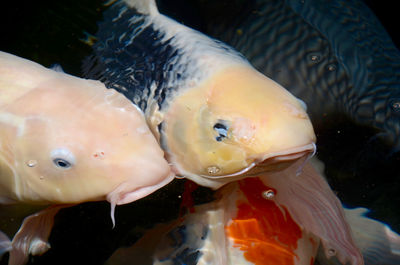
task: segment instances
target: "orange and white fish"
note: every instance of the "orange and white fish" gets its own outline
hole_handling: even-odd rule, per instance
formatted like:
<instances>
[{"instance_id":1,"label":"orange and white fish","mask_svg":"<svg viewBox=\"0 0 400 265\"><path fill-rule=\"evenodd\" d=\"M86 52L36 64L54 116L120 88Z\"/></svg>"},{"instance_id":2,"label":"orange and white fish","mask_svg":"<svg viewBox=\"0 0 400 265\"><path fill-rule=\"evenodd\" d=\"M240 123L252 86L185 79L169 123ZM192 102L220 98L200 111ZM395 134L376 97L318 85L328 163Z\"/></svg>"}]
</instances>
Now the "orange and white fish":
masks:
<instances>
[{"instance_id":1,"label":"orange and white fish","mask_svg":"<svg viewBox=\"0 0 400 265\"><path fill-rule=\"evenodd\" d=\"M247 178L228 184L216 192L216 201L196 206L179 220L167 225L163 224L155 228L134 245L125 249L121 248L110 257L109 264L120 265L136 264L147 265L203 265L207 264L230 265L259 265L263 264L276 265L312 265L317 259L335 260L341 264L364 265L361 254L353 241L352 233L347 223L341 204L325 180L308 162L300 174L297 173L298 165L294 165L281 172L265 176ZM139 256L148 255L147 260ZM139 263L130 261L142 259ZM323 253L318 253L318 249L322 249Z\"/></svg>"},{"instance_id":2,"label":"orange and white fish","mask_svg":"<svg viewBox=\"0 0 400 265\"><path fill-rule=\"evenodd\" d=\"M288 185L278 176L249 178L229 184L217 191L215 201L190 208L187 214L180 219L168 224L158 224L132 246L118 249L111 257L107 264L114 265L129 265L133 264L148 265L202 265L207 264L234 265L278 265L319 264L323 265L358 264L372 265L396 265L400 263L400 236L383 223L365 217L366 208L344 209L324 179L311 165L307 164L300 175L296 175L285 169L285 177L291 176L297 179ZM362 259L357 248L362 252ZM191 201L188 197L182 200Z\"/></svg>"},{"instance_id":3,"label":"orange and white fish","mask_svg":"<svg viewBox=\"0 0 400 265\"><path fill-rule=\"evenodd\" d=\"M11 243L0 231L0 253L10 250L9 264L24 264L29 253L40 254L48 249L47 239L51 230L54 216L61 207L88 201L108 200L111 204L111 214L113 219L115 205L130 203L147 195L170 182L174 176L164 158L164 154L147 125L143 114L133 103L116 91L108 89L100 82L78 78L46 68L38 64L0 51L0 204L22 203L46 205L54 205L26 219Z\"/></svg>"},{"instance_id":4,"label":"orange and white fish","mask_svg":"<svg viewBox=\"0 0 400 265\"><path fill-rule=\"evenodd\" d=\"M104 14L105 21L100 24L96 42L93 46L94 56L86 63L86 75L102 81L109 87L121 92L136 104L145 112L148 123L154 134L159 136L159 140L175 172L202 185L216 189L227 183L259 172L278 171L299 158L314 152L315 148L315 137L312 125L306 113L304 104L275 82L255 70L241 54L217 40L212 39L159 13L154 0L123 0L113 5Z\"/></svg>"}]
</instances>

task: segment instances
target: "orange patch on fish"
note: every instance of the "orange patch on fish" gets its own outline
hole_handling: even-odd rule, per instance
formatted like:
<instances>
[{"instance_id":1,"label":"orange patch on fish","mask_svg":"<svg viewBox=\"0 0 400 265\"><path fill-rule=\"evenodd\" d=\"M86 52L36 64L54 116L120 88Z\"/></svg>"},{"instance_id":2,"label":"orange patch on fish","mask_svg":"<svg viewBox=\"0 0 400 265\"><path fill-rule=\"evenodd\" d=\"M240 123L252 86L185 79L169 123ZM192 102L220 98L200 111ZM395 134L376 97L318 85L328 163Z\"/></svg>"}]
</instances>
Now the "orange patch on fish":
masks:
<instances>
[{"instance_id":1,"label":"orange patch on fish","mask_svg":"<svg viewBox=\"0 0 400 265\"><path fill-rule=\"evenodd\" d=\"M249 178L239 182L240 188L248 201L237 201L238 210L237 215L226 227L226 233L233 241L233 246L240 249L244 252L244 256L248 261L258 265L266 264L289 265L294 265L295 252L298 240L302 237L302 232L300 228L291 217L286 208L282 206L278 206L273 200L265 199L262 195L265 190L273 190L276 195L276 190L264 185L262 181L257 178Z\"/></svg>"}]
</instances>

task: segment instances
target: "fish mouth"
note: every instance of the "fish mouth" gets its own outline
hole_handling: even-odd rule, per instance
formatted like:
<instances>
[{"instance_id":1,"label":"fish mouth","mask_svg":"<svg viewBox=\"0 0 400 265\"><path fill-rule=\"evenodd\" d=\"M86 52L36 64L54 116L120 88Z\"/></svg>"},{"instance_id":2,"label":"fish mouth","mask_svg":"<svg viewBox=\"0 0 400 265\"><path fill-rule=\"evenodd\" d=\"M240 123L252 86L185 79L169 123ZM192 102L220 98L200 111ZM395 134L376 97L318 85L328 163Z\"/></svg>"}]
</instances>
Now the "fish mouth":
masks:
<instances>
[{"instance_id":1,"label":"fish mouth","mask_svg":"<svg viewBox=\"0 0 400 265\"><path fill-rule=\"evenodd\" d=\"M293 148L278 152L272 153L262 156L250 164L245 168L237 172L231 174L214 176L208 175L200 175L202 177L215 180L220 179L236 177L240 177L253 176L268 172L273 172L278 171L284 169L288 167L296 161L302 158L306 157L311 158L316 152L316 146L314 142L303 146Z\"/></svg>"}]
</instances>

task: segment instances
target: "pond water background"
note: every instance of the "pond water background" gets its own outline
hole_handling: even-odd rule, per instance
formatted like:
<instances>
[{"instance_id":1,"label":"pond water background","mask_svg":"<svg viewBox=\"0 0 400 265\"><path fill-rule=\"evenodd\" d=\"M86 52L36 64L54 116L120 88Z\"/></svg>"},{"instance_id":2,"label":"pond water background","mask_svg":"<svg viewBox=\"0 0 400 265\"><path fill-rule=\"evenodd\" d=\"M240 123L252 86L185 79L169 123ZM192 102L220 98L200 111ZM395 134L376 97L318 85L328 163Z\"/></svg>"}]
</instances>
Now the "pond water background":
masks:
<instances>
[{"instance_id":1,"label":"pond water background","mask_svg":"<svg viewBox=\"0 0 400 265\"><path fill-rule=\"evenodd\" d=\"M83 204L69 209L62 210L56 217L56 224L50 238L52 249L43 256L31 258L30 264L102 264L118 246L128 245L138 239L144 230L153 223L166 221L178 214L180 199L184 189L184 181L179 180L148 197L132 204L118 207L116 211L117 226L113 229L109 215L109 204L104 202ZM91 48L82 41L85 37L84 31L92 34L96 34L96 22L100 20L105 7L101 5L102 1L85 0L77 1L58 0L50 2L44 1L27 1L9 2L7 7L1 6L0 25L0 50L32 60L48 67L55 63L60 64L66 73L81 76L81 61L91 53ZM362 206L372 210L370 216L389 224L396 232L400 233L400 160L395 157L388 161L383 158L370 170L361 172L363 176L352 174L353 166L347 168L342 165L363 147L363 135L371 128L357 125L345 119L339 123L334 121L318 132L320 153L320 158L326 162L328 180L341 200L348 206ZM398 48L400 47L400 35L398 29L397 10L392 1L369 0L365 2L372 8L388 31ZM173 8L165 10L174 16L174 10L185 10L187 25L198 26L203 14L196 13L192 4L183 0L169 1L163 0L163 4L167 5L173 2ZM205 189L200 189L195 197L199 203L210 199L210 193ZM7 264L3 258L0 265Z\"/></svg>"}]
</instances>

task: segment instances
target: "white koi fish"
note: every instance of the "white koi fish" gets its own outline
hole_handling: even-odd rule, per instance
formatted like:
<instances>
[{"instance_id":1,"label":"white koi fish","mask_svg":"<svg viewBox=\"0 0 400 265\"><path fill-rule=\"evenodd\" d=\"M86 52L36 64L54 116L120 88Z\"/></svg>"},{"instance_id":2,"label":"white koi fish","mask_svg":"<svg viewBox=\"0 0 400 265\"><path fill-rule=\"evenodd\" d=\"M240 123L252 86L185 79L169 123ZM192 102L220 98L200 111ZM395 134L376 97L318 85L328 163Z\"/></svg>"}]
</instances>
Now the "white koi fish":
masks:
<instances>
[{"instance_id":1,"label":"white koi fish","mask_svg":"<svg viewBox=\"0 0 400 265\"><path fill-rule=\"evenodd\" d=\"M46 205L54 205L26 219L11 243L4 234L0 233L0 254L6 251L10 251L9 265L25 264L29 253L40 254L48 249L47 239L51 230L54 216L60 208L83 202L105 200L109 201L112 207L111 214L113 219L115 205L130 203L147 195L173 180L173 175L156 140L147 126L144 116L138 108L117 91L106 89L104 85L97 81L82 79L49 69L35 63L0 51L0 204L22 203Z\"/></svg>"}]
</instances>

